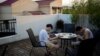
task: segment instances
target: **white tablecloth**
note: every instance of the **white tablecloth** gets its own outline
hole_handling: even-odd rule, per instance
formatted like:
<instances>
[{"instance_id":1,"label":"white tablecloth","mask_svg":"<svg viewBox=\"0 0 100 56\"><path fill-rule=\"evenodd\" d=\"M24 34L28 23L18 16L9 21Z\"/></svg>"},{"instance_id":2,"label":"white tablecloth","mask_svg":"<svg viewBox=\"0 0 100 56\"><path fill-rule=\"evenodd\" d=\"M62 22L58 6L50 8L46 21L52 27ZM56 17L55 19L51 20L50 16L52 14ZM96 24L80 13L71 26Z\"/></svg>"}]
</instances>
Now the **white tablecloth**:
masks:
<instances>
[{"instance_id":1,"label":"white tablecloth","mask_svg":"<svg viewBox=\"0 0 100 56\"><path fill-rule=\"evenodd\" d=\"M64 39L68 39L77 37L77 35L73 33L59 33L54 35L56 35L56 36Z\"/></svg>"}]
</instances>

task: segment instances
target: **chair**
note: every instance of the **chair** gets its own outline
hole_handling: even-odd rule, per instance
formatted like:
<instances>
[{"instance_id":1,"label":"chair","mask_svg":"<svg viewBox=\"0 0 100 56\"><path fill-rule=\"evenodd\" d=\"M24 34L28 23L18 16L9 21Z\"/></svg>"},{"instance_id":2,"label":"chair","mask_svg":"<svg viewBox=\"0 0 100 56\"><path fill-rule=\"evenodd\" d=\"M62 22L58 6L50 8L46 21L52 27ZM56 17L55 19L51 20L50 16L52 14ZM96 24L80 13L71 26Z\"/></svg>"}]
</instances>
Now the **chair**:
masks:
<instances>
[{"instance_id":1,"label":"chair","mask_svg":"<svg viewBox=\"0 0 100 56\"><path fill-rule=\"evenodd\" d=\"M43 48L44 47L45 48L47 53L48 53L48 49L47 48L45 44L45 46L41 46L39 41L35 38L34 34L31 28L26 30L29 36L32 46L31 53L30 51L30 56L31 56L32 50L36 48ZM39 51L41 50L36 50ZM46 54L46 53L45 52L45 54Z\"/></svg>"},{"instance_id":2,"label":"chair","mask_svg":"<svg viewBox=\"0 0 100 56\"><path fill-rule=\"evenodd\" d=\"M64 32L70 33L74 33L75 31L75 24L64 24Z\"/></svg>"},{"instance_id":3,"label":"chair","mask_svg":"<svg viewBox=\"0 0 100 56\"><path fill-rule=\"evenodd\" d=\"M96 45L96 43L94 39L86 39L88 40L84 40L80 43L78 51L77 56L93 56L94 49Z\"/></svg>"},{"instance_id":4,"label":"chair","mask_svg":"<svg viewBox=\"0 0 100 56\"><path fill-rule=\"evenodd\" d=\"M96 31L93 39L89 39L81 41L81 43L79 45L76 56L97 56L92 54L96 51L95 49L98 43L100 43L99 40L100 42L100 30L97 31L97 33ZM73 54L68 47L67 49L66 47L65 53L66 51L65 55L66 56L66 54L69 54L71 56L70 53ZM98 44L98 46L99 46L99 45ZM68 52L69 51L71 52ZM100 56L100 55L99 54L99 56Z\"/></svg>"},{"instance_id":5,"label":"chair","mask_svg":"<svg viewBox=\"0 0 100 56\"><path fill-rule=\"evenodd\" d=\"M71 48L66 48L65 53L66 51L65 56L68 54L70 56L93 56L94 49L96 44L94 39L89 39L85 40L81 41L81 42L76 50L77 51L73 51L69 49ZM75 52L77 53L74 53Z\"/></svg>"}]
</instances>

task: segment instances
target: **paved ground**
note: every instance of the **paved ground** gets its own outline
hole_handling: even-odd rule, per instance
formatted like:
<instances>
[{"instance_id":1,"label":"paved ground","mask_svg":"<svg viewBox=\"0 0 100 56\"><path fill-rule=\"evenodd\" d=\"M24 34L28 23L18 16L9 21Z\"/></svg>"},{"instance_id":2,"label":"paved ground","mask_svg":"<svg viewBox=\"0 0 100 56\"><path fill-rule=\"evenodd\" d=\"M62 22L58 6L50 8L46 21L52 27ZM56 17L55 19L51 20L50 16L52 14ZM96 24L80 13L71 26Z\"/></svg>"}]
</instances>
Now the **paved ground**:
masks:
<instances>
[{"instance_id":1,"label":"paved ground","mask_svg":"<svg viewBox=\"0 0 100 56\"><path fill-rule=\"evenodd\" d=\"M32 46L29 39L25 40L24 40L16 42L9 44L5 54L5 56L29 56ZM33 56L44 56L43 55L45 51L44 49L44 52L42 48L42 51L40 47L39 49L34 49L35 51L35 55L34 54L33 50L31 55ZM3 51L5 46L0 46L0 56L1 56L2 52ZM63 50L59 51L58 54L59 56L63 56L64 53ZM59 53L60 51L60 55ZM37 51L38 51L38 52L37 53ZM61 52L62 52L62 53L61 54Z\"/></svg>"},{"instance_id":2,"label":"paved ground","mask_svg":"<svg viewBox=\"0 0 100 56\"><path fill-rule=\"evenodd\" d=\"M8 43L8 47L4 56L29 56L32 46L29 39L25 39L27 40L23 40L9 44ZM30 55L34 56L44 56L43 53L44 55L45 49L44 50L40 48L36 49L37 48L33 49L36 51L32 51L32 54ZM100 56L100 41L96 46L94 53L94 56ZM58 50L58 56L64 56L64 50L62 49L61 48L59 52ZM5 47L5 45L1 46L0 45L0 56L3 56L1 54L2 54ZM54 56L56 56L55 54ZM36 55L34 55L34 54L35 54Z\"/></svg>"},{"instance_id":3,"label":"paved ground","mask_svg":"<svg viewBox=\"0 0 100 56\"><path fill-rule=\"evenodd\" d=\"M23 41L16 42L9 44L7 49L6 52L5 56L28 56L31 48L31 44L29 40L21 40ZM4 48L4 47L3 46L3 48ZM1 50L0 49L0 51L1 51Z\"/></svg>"}]
</instances>

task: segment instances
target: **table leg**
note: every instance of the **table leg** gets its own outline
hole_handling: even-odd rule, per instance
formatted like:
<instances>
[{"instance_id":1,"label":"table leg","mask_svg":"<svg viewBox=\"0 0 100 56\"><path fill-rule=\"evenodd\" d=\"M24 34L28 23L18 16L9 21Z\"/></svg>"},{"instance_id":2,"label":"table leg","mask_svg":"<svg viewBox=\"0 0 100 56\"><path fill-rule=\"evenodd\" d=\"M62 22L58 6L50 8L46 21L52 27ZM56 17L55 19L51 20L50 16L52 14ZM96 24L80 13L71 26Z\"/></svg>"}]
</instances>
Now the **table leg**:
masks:
<instances>
[{"instance_id":1,"label":"table leg","mask_svg":"<svg viewBox=\"0 0 100 56\"><path fill-rule=\"evenodd\" d=\"M64 56L68 55L67 54L67 49L66 47Z\"/></svg>"},{"instance_id":2,"label":"table leg","mask_svg":"<svg viewBox=\"0 0 100 56\"><path fill-rule=\"evenodd\" d=\"M63 40L61 38L61 49L63 44L62 43Z\"/></svg>"}]
</instances>

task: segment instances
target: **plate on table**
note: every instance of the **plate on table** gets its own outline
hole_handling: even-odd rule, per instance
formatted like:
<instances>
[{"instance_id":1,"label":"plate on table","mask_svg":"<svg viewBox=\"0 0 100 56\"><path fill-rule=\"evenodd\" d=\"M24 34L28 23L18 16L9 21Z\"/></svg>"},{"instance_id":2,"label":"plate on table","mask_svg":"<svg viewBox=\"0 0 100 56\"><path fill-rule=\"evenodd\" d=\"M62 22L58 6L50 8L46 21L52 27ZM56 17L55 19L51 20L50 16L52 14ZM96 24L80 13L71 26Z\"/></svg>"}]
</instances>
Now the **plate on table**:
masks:
<instances>
[{"instance_id":1,"label":"plate on table","mask_svg":"<svg viewBox=\"0 0 100 56\"><path fill-rule=\"evenodd\" d=\"M67 34L65 33L59 33L54 35L57 37L61 37Z\"/></svg>"}]
</instances>

